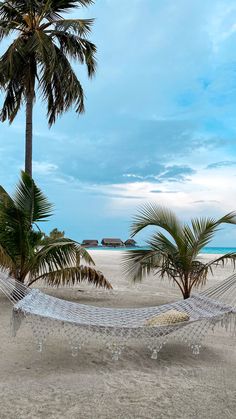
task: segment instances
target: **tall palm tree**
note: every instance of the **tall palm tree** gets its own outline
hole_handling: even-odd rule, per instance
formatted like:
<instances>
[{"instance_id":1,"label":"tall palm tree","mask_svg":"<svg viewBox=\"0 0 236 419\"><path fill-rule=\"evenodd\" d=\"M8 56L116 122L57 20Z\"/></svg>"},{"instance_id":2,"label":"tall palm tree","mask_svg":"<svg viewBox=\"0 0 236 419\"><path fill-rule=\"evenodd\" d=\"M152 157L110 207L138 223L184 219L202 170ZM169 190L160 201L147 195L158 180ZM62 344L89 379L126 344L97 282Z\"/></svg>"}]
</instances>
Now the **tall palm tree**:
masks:
<instances>
[{"instance_id":1,"label":"tall palm tree","mask_svg":"<svg viewBox=\"0 0 236 419\"><path fill-rule=\"evenodd\" d=\"M199 287L205 284L208 272L212 272L213 265L223 264L227 261L232 261L235 267L236 257L236 252L231 252L207 262L198 258L199 253L203 247L208 245L211 240L222 224L236 224L236 212L229 213L217 220L209 218L192 219L190 225L182 223L173 212L166 208L160 207L154 204L145 204L139 211L135 217L131 229L132 237L142 230L149 226L154 226L164 230L155 232L147 242L149 250L134 250L126 252L123 263L125 272L135 281L141 281L144 276L152 272L159 274L162 278L165 276L174 282L179 287L184 298L189 298L193 287Z\"/></svg>"},{"instance_id":2,"label":"tall palm tree","mask_svg":"<svg viewBox=\"0 0 236 419\"><path fill-rule=\"evenodd\" d=\"M67 238L45 239L43 234L38 227L38 223L45 221L51 216L52 206L47 199L28 174L23 172L21 179L16 189L14 196L11 196L0 186L0 268L7 271L10 275L23 283L31 284L40 279L44 281L49 285L55 286L67 284L74 284L86 280L93 284L107 288L112 288L110 284L106 279L101 272L97 271L92 267L94 263L88 252L76 242ZM80 264L83 260L87 265Z\"/></svg>"},{"instance_id":3,"label":"tall palm tree","mask_svg":"<svg viewBox=\"0 0 236 419\"><path fill-rule=\"evenodd\" d=\"M5 98L0 116L2 122L7 119L12 123L23 102L26 108L25 160L25 171L32 177L32 136L33 106L36 95L36 89L38 89L43 100L47 102L47 114L49 126L53 124L57 117L74 105L76 113L81 114L84 110L84 95L82 86L70 63L72 59L86 65L89 78L94 75L96 67L95 52L97 47L87 39L94 19L63 19L62 14L82 6L88 7L94 0L8 0L0 2L0 40L9 36L15 38L0 59L0 87L5 93Z\"/></svg>"}]
</instances>

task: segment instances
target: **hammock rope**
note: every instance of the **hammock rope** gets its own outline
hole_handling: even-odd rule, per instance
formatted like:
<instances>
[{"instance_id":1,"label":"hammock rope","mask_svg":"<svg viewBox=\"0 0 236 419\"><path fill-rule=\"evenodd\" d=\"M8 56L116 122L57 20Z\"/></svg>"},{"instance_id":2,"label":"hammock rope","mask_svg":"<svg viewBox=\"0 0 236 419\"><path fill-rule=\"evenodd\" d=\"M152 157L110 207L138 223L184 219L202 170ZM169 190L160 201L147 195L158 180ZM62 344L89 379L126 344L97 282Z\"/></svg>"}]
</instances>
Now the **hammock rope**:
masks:
<instances>
[{"instance_id":1,"label":"hammock rope","mask_svg":"<svg viewBox=\"0 0 236 419\"><path fill-rule=\"evenodd\" d=\"M66 337L72 349L72 355L76 355L79 349L91 339L96 339L98 343L102 341L111 350L113 359L117 360L124 348L137 341L144 341L152 353L151 358L156 359L158 353L165 343L171 338L185 342L192 348L193 353L198 354L201 346L202 341L210 327L220 324L236 336L236 274L233 275L216 285L187 299L156 307L134 308L127 308L123 309L98 307L67 301L48 295L37 289L31 289L20 282L8 276L7 272L0 272L0 289L13 305L12 325L15 335L24 319L30 324L39 350L41 351L46 340L52 331L58 332Z\"/></svg>"}]
</instances>

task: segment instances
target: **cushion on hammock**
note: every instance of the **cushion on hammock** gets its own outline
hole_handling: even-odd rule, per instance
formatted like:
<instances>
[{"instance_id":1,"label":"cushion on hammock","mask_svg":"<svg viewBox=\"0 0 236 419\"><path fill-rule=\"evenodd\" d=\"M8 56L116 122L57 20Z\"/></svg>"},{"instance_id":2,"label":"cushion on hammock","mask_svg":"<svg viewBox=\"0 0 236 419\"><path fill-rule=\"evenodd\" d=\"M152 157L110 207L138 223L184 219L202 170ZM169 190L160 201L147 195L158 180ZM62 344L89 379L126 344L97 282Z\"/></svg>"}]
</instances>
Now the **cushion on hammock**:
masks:
<instances>
[{"instance_id":1,"label":"cushion on hammock","mask_svg":"<svg viewBox=\"0 0 236 419\"><path fill-rule=\"evenodd\" d=\"M157 315L146 320L145 325L151 326L155 326L172 324L189 320L189 316L186 312L182 312L172 309L162 314Z\"/></svg>"}]
</instances>

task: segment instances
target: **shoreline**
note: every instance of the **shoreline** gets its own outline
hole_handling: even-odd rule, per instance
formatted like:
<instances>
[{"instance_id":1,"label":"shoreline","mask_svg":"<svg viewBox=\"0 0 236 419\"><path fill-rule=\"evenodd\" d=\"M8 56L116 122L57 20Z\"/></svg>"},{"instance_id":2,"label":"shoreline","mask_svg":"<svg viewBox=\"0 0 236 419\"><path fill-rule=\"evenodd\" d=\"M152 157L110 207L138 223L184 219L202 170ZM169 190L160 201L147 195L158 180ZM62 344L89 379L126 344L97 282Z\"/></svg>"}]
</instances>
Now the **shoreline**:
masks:
<instances>
[{"instance_id":1,"label":"shoreline","mask_svg":"<svg viewBox=\"0 0 236 419\"><path fill-rule=\"evenodd\" d=\"M124 252L134 250L148 250L148 247L143 246L129 247L116 247L102 246L98 246L96 247L85 247L85 248L88 252L93 251L105 251L120 252ZM236 252L236 247L208 247L210 248L205 248L205 250L199 253L200 257L202 255L211 255L218 256L223 255L229 252Z\"/></svg>"}]
</instances>

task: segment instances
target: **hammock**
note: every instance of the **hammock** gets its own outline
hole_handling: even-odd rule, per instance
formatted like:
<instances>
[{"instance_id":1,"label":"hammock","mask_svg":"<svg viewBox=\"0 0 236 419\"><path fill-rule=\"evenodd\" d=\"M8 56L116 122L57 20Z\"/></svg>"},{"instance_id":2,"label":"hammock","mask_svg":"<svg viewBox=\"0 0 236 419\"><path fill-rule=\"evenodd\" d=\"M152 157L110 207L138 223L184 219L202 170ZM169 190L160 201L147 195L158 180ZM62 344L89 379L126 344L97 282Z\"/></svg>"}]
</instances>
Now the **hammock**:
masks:
<instances>
[{"instance_id":1,"label":"hammock","mask_svg":"<svg viewBox=\"0 0 236 419\"><path fill-rule=\"evenodd\" d=\"M104 308L71 302L50 296L37 289L30 289L18 281L1 272L0 277L0 289L9 299L13 303L12 326L13 332L15 336L23 320L30 324L37 343L38 350L41 351L48 336L53 331L63 333L72 348L72 355L76 356L79 349L91 339L95 338L104 342L111 351L113 359L117 360L124 348L133 342L144 341L151 351L151 357L157 360L157 354L170 337L185 342L190 346L194 354L198 354L203 340L209 328L219 323L236 335L236 274L203 292L196 294L185 300L181 300L177 302L155 307L124 309Z\"/></svg>"}]
</instances>

